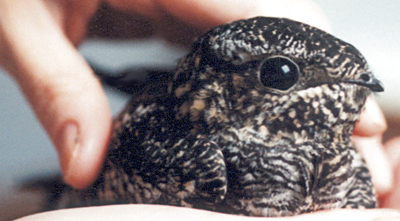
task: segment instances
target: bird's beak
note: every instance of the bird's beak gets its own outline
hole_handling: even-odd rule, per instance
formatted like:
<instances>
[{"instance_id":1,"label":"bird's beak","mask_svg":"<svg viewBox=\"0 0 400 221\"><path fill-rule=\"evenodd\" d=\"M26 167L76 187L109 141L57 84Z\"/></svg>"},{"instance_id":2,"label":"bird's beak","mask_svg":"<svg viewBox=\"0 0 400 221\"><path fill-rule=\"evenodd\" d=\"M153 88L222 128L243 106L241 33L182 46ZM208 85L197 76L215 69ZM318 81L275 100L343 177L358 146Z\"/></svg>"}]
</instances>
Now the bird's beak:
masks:
<instances>
[{"instance_id":1,"label":"bird's beak","mask_svg":"<svg viewBox=\"0 0 400 221\"><path fill-rule=\"evenodd\" d=\"M367 87L373 91L374 92L383 92L384 90L384 88L381 82L375 78L372 78L367 81L361 80L356 80L348 81L346 82L351 83Z\"/></svg>"},{"instance_id":2,"label":"bird's beak","mask_svg":"<svg viewBox=\"0 0 400 221\"><path fill-rule=\"evenodd\" d=\"M372 91L377 92L383 92L384 90L383 84L378 80L374 78L373 78L371 82L367 82L364 84L360 84L363 85L371 89Z\"/></svg>"}]
</instances>

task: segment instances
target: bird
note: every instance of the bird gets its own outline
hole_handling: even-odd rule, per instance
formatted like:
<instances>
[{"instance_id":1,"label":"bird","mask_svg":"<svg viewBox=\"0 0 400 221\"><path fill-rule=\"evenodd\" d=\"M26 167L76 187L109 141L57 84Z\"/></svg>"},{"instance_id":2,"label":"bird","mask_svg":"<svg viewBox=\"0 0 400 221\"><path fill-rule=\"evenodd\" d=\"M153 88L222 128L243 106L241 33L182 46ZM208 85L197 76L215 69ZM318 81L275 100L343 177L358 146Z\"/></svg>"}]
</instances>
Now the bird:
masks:
<instances>
[{"instance_id":1,"label":"bird","mask_svg":"<svg viewBox=\"0 0 400 221\"><path fill-rule=\"evenodd\" d=\"M75 190L61 196L62 206L124 203L167 204L241 215L273 217L290 216L321 210L345 208L377 208L377 197L367 165L350 139L368 96L384 90L382 84L374 77L365 59L355 47L318 28L285 18L256 17L236 21L215 27L198 38L189 54L179 61L176 70L157 80L147 79L115 119L109 147L102 171L94 184L83 190Z\"/></svg>"}]
</instances>

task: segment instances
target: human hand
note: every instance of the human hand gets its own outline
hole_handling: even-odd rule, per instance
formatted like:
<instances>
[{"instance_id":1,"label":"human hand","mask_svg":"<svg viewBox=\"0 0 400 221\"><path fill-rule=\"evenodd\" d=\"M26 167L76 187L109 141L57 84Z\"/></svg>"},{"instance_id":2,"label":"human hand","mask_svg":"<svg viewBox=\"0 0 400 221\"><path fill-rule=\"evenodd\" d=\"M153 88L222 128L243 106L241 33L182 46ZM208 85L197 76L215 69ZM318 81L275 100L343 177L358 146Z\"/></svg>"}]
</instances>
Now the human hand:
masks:
<instances>
[{"instance_id":1,"label":"human hand","mask_svg":"<svg viewBox=\"0 0 400 221\"><path fill-rule=\"evenodd\" d=\"M37 117L51 139L58 153L64 180L75 188L83 188L92 183L101 167L106 150L111 126L111 117L107 101L100 84L85 61L75 48L84 38L90 20L102 1L95 0L0 0L0 65L8 71L15 79L35 112ZM251 17L258 15L275 16L283 16L309 23L327 30L327 26L317 8L309 1L257 1L196 1L192 0L176 1L163 0L155 1L135 1L107 0L110 5L118 9L148 18L150 23L157 29L171 32L188 27L204 31L216 25L239 19ZM141 32L144 27L133 31ZM307 10L313 13L299 13Z\"/></svg>"},{"instance_id":2,"label":"human hand","mask_svg":"<svg viewBox=\"0 0 400 221\"><path fill-rule=\"evenodd\" d=\"M386 151L387 155L389 159L388 161L390 165L394 172L394 181L393 188L390 192L390 194L386 194L381 200L381 203L382 207L387 208L391 208L400 209L400 147L400 137L396 137L392 139L385 143L384 147Z\"/></svg>"},{"instance_id":3,"label":"human hand","mask_svg":"<svg viewBox=\"0 0 400 221\"><path fill-rule=\"evenodd\" d=\"M383 209L377 210L352 210L348 209L324 211L289 217L273 218L248 217L214 212L189 208L169 206L157 205L130 204L128 205L117 205L94 207L79 208L53 211L28 216L15 221L34 221L38 220L42 221L53 220L97 220L95 221L117 220L121 221L128 220L164 220L185 221L189 220L194 221L202 221L206 220L211 221L254 221L262 219L268 221L318 221L322 220L327 221L335 221L339 220L346 221L360 220L365 221L391 221L400 220L400 213L396 211Z\"/></svg>"},{"instance_id":4,"label":"human hand","mask_svg":"<svg viewBox=\"0 0 400 221\"><path fill-rule=\"evenodd\" d=\"M391 193L393 186L393 171L388 159L384 146L382 143L382 134L386 131L387 127L383 114L375 100L370 97L366 100L365 108L360 117L360 121L356 125L352 138L358 150L360 151L364 158L370 171L375 188L377 192L378 198L382 199Z\"/></svg>"}]
</instances>

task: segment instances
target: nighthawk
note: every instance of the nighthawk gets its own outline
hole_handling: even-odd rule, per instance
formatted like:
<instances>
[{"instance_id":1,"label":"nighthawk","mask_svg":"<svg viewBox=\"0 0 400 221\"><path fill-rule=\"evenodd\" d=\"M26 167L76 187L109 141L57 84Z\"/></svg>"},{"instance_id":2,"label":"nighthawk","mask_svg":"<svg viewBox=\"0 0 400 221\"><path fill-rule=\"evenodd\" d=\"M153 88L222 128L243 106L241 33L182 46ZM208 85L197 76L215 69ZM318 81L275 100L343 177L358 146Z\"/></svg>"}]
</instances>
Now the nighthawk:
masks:
<instances>
[{"instance_id":1,"label":"nighthawk","mask_svg":"<svg viewBox=\"0 0 400 221\"><path fill-rule=\"evenodd\" d=\"M68 206L77 202L87 205L125 203L168 204L255 216L288 216L319 210L341 208L376 208L377 200L368 169L350 139L355 124L371 91L380 92L384 89L371 73L364 58L355 47L323 31L305 24L283 18L256 17L212 28L197 40L191 52L181 60L176 70L161 81L149 80L132 98L126 107L115 120L109 151L99 178L91 187L62 196L61 202Z\"/></svg>"}]
</instances>

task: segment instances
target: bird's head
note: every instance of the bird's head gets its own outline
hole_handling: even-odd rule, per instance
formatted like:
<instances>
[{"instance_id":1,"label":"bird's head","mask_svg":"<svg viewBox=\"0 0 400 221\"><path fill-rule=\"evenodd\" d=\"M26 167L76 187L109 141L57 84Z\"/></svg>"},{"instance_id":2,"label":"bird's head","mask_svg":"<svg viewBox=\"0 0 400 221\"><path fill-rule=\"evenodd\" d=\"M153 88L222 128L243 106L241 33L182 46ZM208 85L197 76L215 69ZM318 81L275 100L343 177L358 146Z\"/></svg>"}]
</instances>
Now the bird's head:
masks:
<instances>
[{"instance_id":1,"label":"bird's head","mask_svg":"<svg viewBox=\"0 0 400 221\"><path fill-rule=\"evenodd\" d=\"M189 116L192 121L203 121L215 128L220 129L227 125L241 127L247 126L267 128L267 134L276 133L291 136L295 133L302 137L312 137L319 131L343 130L346 135L351 133L365 102L366 97L373 91L383 91L382 85L372 74L364 58L355 47L323 31L305 24L282 18L257 17L252 19L238 21L211 29L198 40L190 54L183 59L169 88L170 93L183 101L179 105L178 117Z\"/></svg>"}]
</instances>

